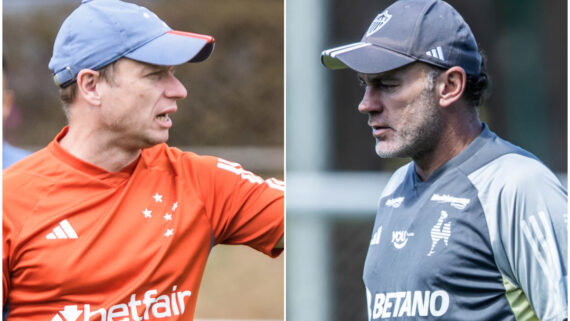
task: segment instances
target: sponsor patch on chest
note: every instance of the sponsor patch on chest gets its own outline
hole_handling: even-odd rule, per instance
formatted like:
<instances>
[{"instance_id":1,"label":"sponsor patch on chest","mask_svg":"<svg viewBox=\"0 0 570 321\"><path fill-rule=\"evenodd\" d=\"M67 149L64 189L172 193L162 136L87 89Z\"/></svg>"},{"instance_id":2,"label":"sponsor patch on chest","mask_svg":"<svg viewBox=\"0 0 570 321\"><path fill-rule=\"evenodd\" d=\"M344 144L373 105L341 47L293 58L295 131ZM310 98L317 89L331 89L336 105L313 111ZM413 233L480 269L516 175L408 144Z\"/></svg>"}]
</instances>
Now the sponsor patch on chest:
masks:
<instances>
[{"instance_id":1,"label":"sponsor patch on chest","mask_svg":"<svg viewBox=\"0 0 570 321\"><path fill-rule=\"evenodd\" d=\"M433 201L440 203L448 203L455 208L461 210L465 209L468 204L470 203L470 199L466 198L455 197L447 194L442 194L442 195L435 193L434 193L431 198L430 200Z\"/></svg>"},{"instance_id":2,"label":"sponsor patch on chest","mask_svg":"<svg viewBox=\"0 0 570 321\"><path fill-rule=\"evenodd\" d=\"M446 291L440 290L434 291L406 291L379 293L374 294L372 305L370 310L371 314L371 319L388 319L402 317L429 317L427 316L438 317L443 315L448 311L450 300L449 295Z\"/></svg>"}]
</instances>

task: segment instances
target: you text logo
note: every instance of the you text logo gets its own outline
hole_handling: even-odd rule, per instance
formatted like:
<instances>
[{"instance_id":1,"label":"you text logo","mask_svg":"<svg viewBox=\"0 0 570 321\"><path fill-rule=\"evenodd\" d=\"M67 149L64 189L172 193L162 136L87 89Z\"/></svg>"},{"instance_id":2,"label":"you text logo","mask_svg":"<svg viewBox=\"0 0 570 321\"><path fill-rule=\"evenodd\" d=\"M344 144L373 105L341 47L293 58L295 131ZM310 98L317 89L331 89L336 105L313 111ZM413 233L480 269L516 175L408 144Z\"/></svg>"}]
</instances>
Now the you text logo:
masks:
<instances>
[{"instance_id":1,"label":"you text logo","mask_svg":"<svg viewBox=\"0 0 570 321\"><path fill-rule=\"evenodd\" d=\"M395 248L397 249L401 249L405 247L408 241L408 237L414 236L414 233L411 233L405 230L401 231L393 231L392 234L392 242Z\"/></svg>"}]
</instances>

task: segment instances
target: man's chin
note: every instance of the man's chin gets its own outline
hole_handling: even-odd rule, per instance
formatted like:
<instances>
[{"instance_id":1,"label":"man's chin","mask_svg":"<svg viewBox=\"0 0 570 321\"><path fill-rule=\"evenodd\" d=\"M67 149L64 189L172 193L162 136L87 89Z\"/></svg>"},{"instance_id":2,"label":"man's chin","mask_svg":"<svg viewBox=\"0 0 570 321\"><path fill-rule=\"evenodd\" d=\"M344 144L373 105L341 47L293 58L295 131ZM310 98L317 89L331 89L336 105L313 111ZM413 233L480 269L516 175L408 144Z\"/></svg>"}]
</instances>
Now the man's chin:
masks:
<instances>
[{"instance_id":1,"label":"man's chin","mask_svg":"<svg viewBox=\"0 0 570 321\"><path fill-rule=\"evenodd\" d=\"M382 158L399 158L408 157L404 155L403 156L401 150L389 145L385 142L377 142L375 146L375 150L377 155Z\"/></svg>"},{"instance_id":2,"label":"man's chin","mask_svg":"<svg viewBox=\"0 0 570 321\"><path fill-rule=\"evenodd\" d=\"M159 135L152 137L147 137L142 148L147 148L160 144L165 143L167 142L169 137L168 133L165 135Z\"/></svg>"},{"instance_id":3,"label":"man's chin","mask_svg":"<svg viewBox=\"0 0 570 321\"><path fill-rule=\"evenodd\" d=\"M376 150L376 154L381 158L387 159L392 158L394 158L398 156L394 156L394 154L383 151Z\"/></svg>"}]
</instances>

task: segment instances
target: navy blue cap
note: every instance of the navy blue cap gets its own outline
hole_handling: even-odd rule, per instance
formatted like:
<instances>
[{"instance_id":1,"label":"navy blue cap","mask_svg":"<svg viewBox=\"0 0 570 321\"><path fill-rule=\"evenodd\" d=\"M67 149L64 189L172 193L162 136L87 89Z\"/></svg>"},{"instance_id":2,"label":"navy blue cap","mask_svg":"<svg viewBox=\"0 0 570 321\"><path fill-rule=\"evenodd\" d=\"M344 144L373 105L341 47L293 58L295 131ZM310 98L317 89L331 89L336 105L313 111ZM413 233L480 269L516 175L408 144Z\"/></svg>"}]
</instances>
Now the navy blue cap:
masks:
<instances>
[{"instance_id":1,"label":"navy blue cap","mask_svg":"<svg viewBox=\"0 0 570 321\"><path fill-rule=\"evenodd\" d=\"M205 35L172 30L169 26L151 11L138 5L117 0L83 0L80 6L71 13L63 23L59 31L54 44L53 55L49 63L49 68L54 76L54 82L61 87L66 87L74 82L79 72L83 69L90 69L97 70L123 57L151 64L168 66L182 64L188 62L197 62L205 60L213 52L215 42L213 37Z\"/></svg>"},{"instance_id":2,"label":"navy blue cap","mask_svg":"<svg viewBox=\"0 0 570 321\"><path fill-rule=\"evenodd\" d=\"M375 74L395 69L416 61L420 61L447 69L454 66L461 66L467 74L478 75L481 70L481 59L475 39L468 25L457 11L449 4L440 0L401 0L394 3L375 17L360 42L330 49L323 51L321 55L321 61L327 68L334 69L350 68L358 72L369 74Z\"/></svg>"}]
</instances>

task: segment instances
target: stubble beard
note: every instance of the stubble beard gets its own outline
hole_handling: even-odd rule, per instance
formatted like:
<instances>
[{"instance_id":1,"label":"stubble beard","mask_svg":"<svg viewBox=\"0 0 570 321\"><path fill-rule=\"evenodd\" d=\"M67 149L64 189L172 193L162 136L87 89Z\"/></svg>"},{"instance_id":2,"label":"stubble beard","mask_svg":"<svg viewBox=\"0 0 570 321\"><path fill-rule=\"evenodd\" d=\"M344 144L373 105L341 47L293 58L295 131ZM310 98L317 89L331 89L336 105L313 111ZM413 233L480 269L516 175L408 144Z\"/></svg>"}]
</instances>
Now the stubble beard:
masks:
<instances>
[{"instance_id":1,"label":"stubble beard","mask_svg":"<svg viewBox=\"0 0 570 321\"><path fill-rule=\"evenodd\" d=\"M421 105L421 121L413 127L409 128L403 128L396 131L393 139L395 146L388 149L379 149L378 143L376 147L376 152L380 158L401 158L410 157L415 160L423 158L430 153L439 142L443 126L442 117L438 109L437 98L433 92L433 87L426 83L426 86L418 96L409 105Z\"/></svg>"},{"instance_id":2,"label":"stubble beard","mask_svg":"<svg viewBox=\"0 0 570 321\"><path fill-rule=\"evenodd\" d=\"M119 120L115 120L110 122L107 126L108 131L120 137L114 142L123 149L132 150L138 150L151 147L155 145L163 143L167 141L169 136L169 129L165 133L155 133L151 130L145 130L144 128L140 128L136 122L131 122L128 120L123 119Z\"/></svg>"}]
</instances>

